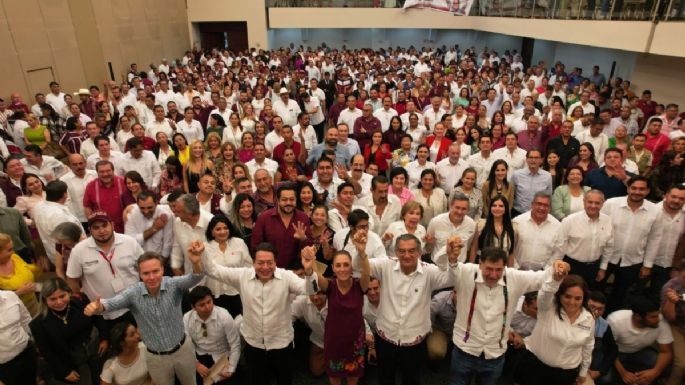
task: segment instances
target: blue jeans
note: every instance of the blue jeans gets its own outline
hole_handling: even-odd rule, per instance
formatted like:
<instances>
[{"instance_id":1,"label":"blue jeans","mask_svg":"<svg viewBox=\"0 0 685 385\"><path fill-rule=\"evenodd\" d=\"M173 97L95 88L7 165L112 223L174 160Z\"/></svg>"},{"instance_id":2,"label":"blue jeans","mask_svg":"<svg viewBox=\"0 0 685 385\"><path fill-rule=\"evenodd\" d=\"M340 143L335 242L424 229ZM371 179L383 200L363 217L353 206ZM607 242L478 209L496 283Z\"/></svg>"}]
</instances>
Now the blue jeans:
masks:
<instances>
[{"instance_id":1,"label":"blue jeans","mask_svg":"<svg viewBox=\"0 0 685 385\"><path fill-rule=\"evenodd\" d=\"M475 376L477 385L495 385L497 381L500 377L504 366L505 358L504 354L497 358L493 359L487 359L483 356L477 357L464 352L455 346L452 351L450 375L450 385L470 385Z\"/></svg>"}]
</instances>

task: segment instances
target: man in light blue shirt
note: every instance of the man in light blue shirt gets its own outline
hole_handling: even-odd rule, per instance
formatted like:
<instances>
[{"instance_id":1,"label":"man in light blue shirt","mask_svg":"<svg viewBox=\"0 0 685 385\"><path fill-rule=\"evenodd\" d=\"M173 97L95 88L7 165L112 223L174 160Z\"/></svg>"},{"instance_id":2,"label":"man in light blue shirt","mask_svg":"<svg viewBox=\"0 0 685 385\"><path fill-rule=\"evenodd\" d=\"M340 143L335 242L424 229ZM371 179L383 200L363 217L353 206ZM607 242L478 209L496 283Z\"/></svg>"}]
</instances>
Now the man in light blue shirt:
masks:
<instances>
[{"instance_id":1,"label":"man in light blue shirt","mask_svg":"<svg viewBox=\"0 0 685 385\"><path fill-rule=\"evenodd\" d=\"M325 141L314 146L311 151L307 159L307 164L314 166L321 157L324 150L330 150L335 151L336 158L336 162L342 164L346 167L349 166L351 155L346 147L338 145L338 127L329 127L325 136Z\"/></svg>"},{"instance_id":2,"label":"man in light blue shirt","mask_svg":"<svg viewBox=\"0 0 685 385\"><path fill-rule=\"evenodd\" d=\"M528 167L515 171L512 177L512 183L515 188L515 194L512 212L512 218L530 210L535 194L539 192L544 192L550 196L553 192L552 178L550 173L540 168L542 161L542 155L540 150L536 149L532 149L527 152L526 161Z\"/></svg>"}]
</instances>

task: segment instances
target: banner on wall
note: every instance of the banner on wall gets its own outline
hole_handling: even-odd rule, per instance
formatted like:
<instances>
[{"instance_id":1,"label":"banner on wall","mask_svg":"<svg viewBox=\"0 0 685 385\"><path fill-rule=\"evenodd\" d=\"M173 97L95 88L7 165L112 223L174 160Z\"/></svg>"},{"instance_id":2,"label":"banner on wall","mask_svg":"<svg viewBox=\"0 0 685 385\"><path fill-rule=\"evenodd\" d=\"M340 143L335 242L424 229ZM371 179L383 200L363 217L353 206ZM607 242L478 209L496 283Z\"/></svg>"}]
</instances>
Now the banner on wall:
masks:
<instances>
[{"instance_id":1,"label":"banner on wall","mask_svg":"<svg viewBox=\"0 0 685 385\"><path fill-rule=\"evenodd\" d=\"M402 9L418 8L419 9L430 9L438 11L449 12L457 16L468 15L474 0L406 0Z\"/></svg>"}]
</instances>

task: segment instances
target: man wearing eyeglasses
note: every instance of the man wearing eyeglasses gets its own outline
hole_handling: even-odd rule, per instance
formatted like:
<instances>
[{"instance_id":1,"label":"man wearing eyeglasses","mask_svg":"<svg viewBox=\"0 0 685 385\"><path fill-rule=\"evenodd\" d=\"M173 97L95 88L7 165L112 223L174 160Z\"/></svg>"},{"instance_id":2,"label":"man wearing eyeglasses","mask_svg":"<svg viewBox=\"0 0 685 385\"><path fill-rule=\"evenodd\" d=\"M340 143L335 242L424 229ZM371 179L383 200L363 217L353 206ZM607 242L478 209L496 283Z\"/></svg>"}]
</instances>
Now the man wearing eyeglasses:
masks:
<instances>
[{"instance_id":1,"label":"man wearing eyeglasses","mask_svg":"<svg viewBox=\"0 0 685 385\"><path fill-rule=\"evenodd\" d=\"M184 315L183 320L186 333L191 339L195 348L196 362L196 375L199 384L209 376L213 367L217 365L217 372L212 378L215 384L229 384L234 377L240 356L240 341L237 324L226 309L214 306L212 290L204 286L198 286L189 292L189 298L193 309Z\"/></svg>"},{"instance_id":2,"label":"man wearing eyeglasses","mask_svg":"<svg viewBox=\"0 0 685 385\"><path fill-rule=\"evenodd\" d=\"M527 152L526 159L527 167L519 170L515 171L512 177L512 183L515 188L515 192L514 203L512 207L512 218L530 210L532 206L533 199L536 193L543 192L551 196L553 191L552 179L550 173L540 168L542 161L542 154L540 150L536 149L532 149Z\"/></svg>"}]
</instances>

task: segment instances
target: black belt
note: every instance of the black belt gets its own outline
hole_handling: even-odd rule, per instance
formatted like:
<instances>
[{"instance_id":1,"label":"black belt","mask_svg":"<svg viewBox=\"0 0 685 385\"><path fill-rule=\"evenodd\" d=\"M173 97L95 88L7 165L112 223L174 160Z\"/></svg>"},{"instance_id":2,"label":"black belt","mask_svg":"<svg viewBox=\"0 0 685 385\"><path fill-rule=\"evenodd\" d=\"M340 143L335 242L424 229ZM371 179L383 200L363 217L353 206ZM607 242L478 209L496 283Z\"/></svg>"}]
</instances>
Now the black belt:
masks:
<instances>
[{"instance_id":1,"label":"black belt","mask_svg":"<svg viewBox=\"0 0 685 385\"><path fill-rule=\"evenodd\" d=\"M186 338L185 333L182 339L176 346L169 350L160 352L151 350L152 349L147 348L147 351L153 354L158 355L170 355L174 353L179 350L184 343Z\"/></svg>"}]
</instances>

